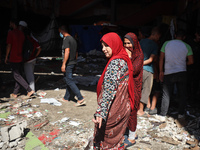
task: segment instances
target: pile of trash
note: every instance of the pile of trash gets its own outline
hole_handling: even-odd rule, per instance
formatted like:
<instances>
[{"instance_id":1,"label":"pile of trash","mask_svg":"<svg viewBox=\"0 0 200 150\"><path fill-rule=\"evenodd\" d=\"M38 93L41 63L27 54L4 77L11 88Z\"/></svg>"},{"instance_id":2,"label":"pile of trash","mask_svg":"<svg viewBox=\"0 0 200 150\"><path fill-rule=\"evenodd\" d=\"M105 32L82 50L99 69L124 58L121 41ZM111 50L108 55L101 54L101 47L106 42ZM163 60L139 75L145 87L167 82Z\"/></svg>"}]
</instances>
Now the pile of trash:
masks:
<instances>
[{"instance_id":1,"label":"pile of trash","mask_svg":"<svg viewBox=\"0 0 200 150\"><path fill-rule=\"evenodd\" d=\"M87 121L80 120L75 118L64 117L55 121L51 121L51 117L49 116L51 113L48 109L42 110L40 108L45 102L53 107L58 107L63 104L59 102L54 98L44 98L48 94L43 91L38 91L37 94L39 96L32 99L22 100L23 96L19 96L18 98L13 101L8 101L0 105L0 125L1 129L0 140L0 149L23 149L27 150L34 149L73 149L71 148L77 149L81 149L87 145L88 141L88 137L91 137L93 133L93 129L88 129L86 125L87 125ZM37 100L35 99L40 99L40 105L35 105L30 102ZM63 111L58 111L57 115L65 116Z\"/></svg>"},{"instance_id":2,"label":"pile of trash","mask_svg":"<svg viewBox=\"0 0 200 150\"><path fill-rule=\"evenodd\" d=\"M185 150L189 149L198 150L200 149L200 130L199 126L200 124L199 119L200 121L200 116L195 116L195 118L191 118L191 115L188 115L189 111L187 111L187 115L183 118L177 119L173 117L169 116L167 116L167 118L165 122L161 122L160 120L156 119L156 115L149 115L142 117L138 117L137 132L137 133L139 137L135 146L129 149L153 149L151 150L164 149L178 150L182 149Z\"/></svg>"}]
</instances>

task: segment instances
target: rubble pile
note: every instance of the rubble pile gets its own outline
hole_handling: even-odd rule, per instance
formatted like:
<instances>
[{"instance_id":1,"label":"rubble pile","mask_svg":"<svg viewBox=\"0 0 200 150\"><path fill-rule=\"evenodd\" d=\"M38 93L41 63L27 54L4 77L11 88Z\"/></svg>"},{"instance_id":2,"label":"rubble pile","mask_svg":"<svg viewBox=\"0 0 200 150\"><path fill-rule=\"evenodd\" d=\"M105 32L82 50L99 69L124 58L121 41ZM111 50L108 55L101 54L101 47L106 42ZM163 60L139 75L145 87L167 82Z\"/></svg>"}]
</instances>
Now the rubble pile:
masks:
<instances>
[{"instance_id":1,"label":"rubble pile","mask_svg":"<svg viewBox=\"0 0 200 150\"><path fill-rule=\"evenodd\" d=\"M200 135L199 128L194 128L192 129L189 124L184 124L182 123L188 121L184 118L185 119L177 119L168 116L166 121L162 122L156 119L155 115L150 116L149 114L148 116L142 117L138 117L138 119L137 132L139 137L135 146L134 145L135 148L144 149L150 149L154 150L159 149L170 149L174 150L185 149L183 150L190 149L200 149L200 142L199 144ZM198 132L192 132L195 134L191 134L190 130L194 130L194 129ZM191 122L193 122L197 119L193 119L195 120L191 120ZM182 126L185 125L187 126ZM129 148L132 149L134 148Z\"/></svg>"},{"instance_id":2,"label":"rubble pile","mask_svg":"<svg viewBox=\"0 0 200 150\"><path fill-rule=\"evenodd\" d=\"M40 106L31 104L32 98L25 101L18 97L17 101L10 101L2 105L1 106L1 117L3 114L8 116L4 116L5 118L0 118L1 120L0 127L1 125L0 144L0 149L28 149L30 148L26 148L26 144L27 140L26 133L31 132L38 136L37 138L44 144L46 149L57 149L62 148L60 149L82 148L86 146L88 141L88 137L91 137L93 133L93 128L87 128L87 121L81 120L74 118L65 117L59 120L52 122L47 109L41 111ZM62 111L56 113L61 114L64 112ZM47 95L43 92L42 93L43 95ZM56 107L56 105L53 106Z\"/></svg>"}]
</instances>

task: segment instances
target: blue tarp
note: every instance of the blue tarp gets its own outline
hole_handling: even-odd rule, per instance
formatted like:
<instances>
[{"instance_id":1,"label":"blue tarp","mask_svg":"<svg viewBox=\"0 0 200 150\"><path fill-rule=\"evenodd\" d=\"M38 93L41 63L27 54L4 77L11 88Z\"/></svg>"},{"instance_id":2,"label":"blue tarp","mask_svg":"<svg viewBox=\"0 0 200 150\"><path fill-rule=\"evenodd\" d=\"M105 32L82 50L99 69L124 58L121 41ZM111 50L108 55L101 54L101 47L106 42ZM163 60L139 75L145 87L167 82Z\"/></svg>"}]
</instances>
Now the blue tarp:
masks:
<instances>
[{"instance_id":1,"label":"blue tarp","mask_svg":"<svg viewBox=\"0 0 200 150\"><path fill-rule=\"evenodd\" d=\"M78 44L78 52L86 53L90 51L95 49L100 51L101 49L101 45L100 40L102 36L101 32L102 26L86 25L71 25L70 28L71 34L74 38L75 34L78 34L77 42Z\"/></svg>"}]
</instances>

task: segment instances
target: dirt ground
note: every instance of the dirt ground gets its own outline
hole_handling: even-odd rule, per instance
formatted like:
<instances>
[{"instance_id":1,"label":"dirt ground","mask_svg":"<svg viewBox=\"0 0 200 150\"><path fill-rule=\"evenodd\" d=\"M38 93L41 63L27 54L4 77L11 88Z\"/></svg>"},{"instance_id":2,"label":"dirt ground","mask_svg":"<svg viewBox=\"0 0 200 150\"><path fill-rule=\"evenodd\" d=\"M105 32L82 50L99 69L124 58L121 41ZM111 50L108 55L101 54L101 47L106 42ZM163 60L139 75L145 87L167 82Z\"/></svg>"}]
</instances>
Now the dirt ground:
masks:
<instances>
[{"instance_id":1,"label":"dirt ground","mask_svg":"<svg viewBox=\"0 0 200 150\"><path fill-rule=\"evenodd\" d=\"M45 145L50 149L54 149L68 147L69 150L75 146L76 148L86 146L88 139L93 133L93 129L94 125L92 121L93 115L97 107L96 96L96 85L90 85L88 86L77 84L86 102L86 105L78 107L75 106L76 102L77 102L76 98L72 95L69 102L60 102L63 104L61 106L57 106L50 104L41 103L41 99L55 98L56 100L63 97L65 93L66 85L63 79L63 73L60 72L61 60L39 60L38 64L35 67L36 90L37 94L43 92L47 94L43 97L37 96L27 100L23 100L23 98L26 94L26 91L22 88L20 89L20 93L18 98L14 99L9 98L10 93L12 93L14 86L14 81L12 75L10 71L9 65L2 66L1 77L3 81L5 89L0 92L1 106L9 103L12 107L17 104L22 104L27 106L21 106L14 110L10 110L8 109L15 118L14 120L10 121L10 124L20 120L27 120L28 124L27 128L28 128L38 137L45 133L49 132L56 128L56 129L60 129L59 137L68 138L68 142L64 144L64 141L60 143L63 146L55 147L55 141ZM30 109L34 112L41 112L42 116L34 118L30 118L26 115L16 115L16 111L21 112L26 111ZM77 140L76 136L83 132L87 132L86 135L84 133L84 142L81 140L77 147L75 144L79 142L71 142ZM37 125L46 121L49 123L38 129L33 126ZM77 126L73 125L69 126L70 121L75 121L75 123L81 124ZM82 74L77 74L77 76L88 76L83 73L85 72L82 70ZM69 118L64 122L58 122L64 118ZM71 141L66 134L66 131L69 132L69 136L71 136ZM2 127L6 126L5 123L1 122L0 125ZM57 121L58 123L52 124ZM81 68L81 64L79 67ZM75 136L73 135L75 132Z\"/></svg>"}]
</instances>

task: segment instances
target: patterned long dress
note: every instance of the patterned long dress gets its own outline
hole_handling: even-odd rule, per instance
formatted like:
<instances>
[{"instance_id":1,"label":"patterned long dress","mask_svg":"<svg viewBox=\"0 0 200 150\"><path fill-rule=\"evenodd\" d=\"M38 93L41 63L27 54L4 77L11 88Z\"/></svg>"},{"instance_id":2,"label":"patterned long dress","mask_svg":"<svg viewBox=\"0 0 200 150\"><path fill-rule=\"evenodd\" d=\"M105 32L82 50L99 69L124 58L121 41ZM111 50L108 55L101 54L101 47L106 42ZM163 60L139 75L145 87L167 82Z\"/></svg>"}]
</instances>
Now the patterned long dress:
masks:
<instances>
[{"instance_id":1,"label":"patterned long dress","mask_svg":"<svg viewBox=\"0 0 200 150\"><path fill-rule=\"evenodd\" d=\"M128 78L129 80L128 68L127 63L122 59L115 59L110 62L110 63L107 68L107 70L105 73L104 79L101 91L99 96L97 100L98 104L97 112L93 115L95 116L99 116L103 118L103 123L101 128L100 129L96 126L95 125L94 138L94 149L104 149L102 150L111 149L116 150L120 149L124 149L124 145L123 142L124 138L123 136L125 132L129 118L131 110L128 91Z\"/></svg>"}]
</instances>

